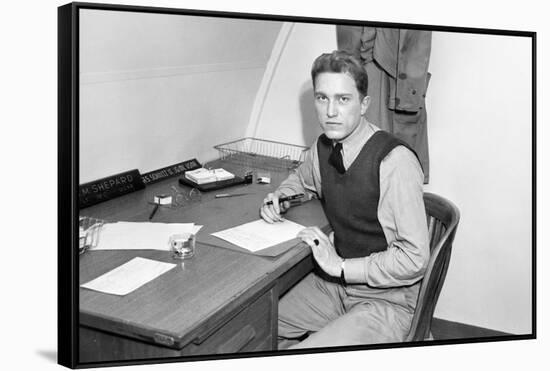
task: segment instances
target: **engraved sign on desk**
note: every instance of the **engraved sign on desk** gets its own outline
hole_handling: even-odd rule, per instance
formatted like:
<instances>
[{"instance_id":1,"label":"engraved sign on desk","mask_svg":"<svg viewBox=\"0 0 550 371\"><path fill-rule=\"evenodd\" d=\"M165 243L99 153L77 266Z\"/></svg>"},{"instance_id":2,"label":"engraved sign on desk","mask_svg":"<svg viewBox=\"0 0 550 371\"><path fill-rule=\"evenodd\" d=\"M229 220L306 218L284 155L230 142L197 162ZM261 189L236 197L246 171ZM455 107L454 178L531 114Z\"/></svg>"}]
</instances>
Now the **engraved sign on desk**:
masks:
<instances>
[{"instance_id":1,"label":"engraved sign on desk","mask_svg":"<svg viewBox=\"0 0 550 371\"><path fill-rule=\"evenodd\" d=\"M79 188L79 206L81 209L131 192L145 188L139 170L135 169L121 173L94 181L80 185Z\"/></svg>"},{"instance_id":2,"label":"engraved sign on desk","mask_svg":"<svg viewBox=\"0 0 550 371\"><path fill-rule=\"evenodd\" d=\"M192 159L163 168L146 173L141 176L142 180L146 185L151 184L170 177L182 174L189 170L193 170L197 169L201 167L201 165L196 159Z\"/></svg>"}]
</instances>

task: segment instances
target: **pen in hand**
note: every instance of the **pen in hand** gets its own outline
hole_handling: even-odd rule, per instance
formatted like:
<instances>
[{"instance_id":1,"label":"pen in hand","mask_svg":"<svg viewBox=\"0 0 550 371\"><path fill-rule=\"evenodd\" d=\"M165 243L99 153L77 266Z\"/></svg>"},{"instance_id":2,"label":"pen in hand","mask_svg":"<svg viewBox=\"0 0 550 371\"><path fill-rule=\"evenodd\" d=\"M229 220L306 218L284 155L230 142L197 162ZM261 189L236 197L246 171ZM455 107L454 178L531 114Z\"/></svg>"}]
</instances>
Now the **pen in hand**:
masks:
<instances>
[{"instance_id":1,"label":"pen in hand","mask_svg":"<svg viewBox=\"0 0 550 371\"><path fill-rule=\"evenodd\" d=\"M149 217L149 220L153 220L152 219L156 213L159 207L159 205L160 204L156 203L154 208Z\"/></svg>"},{"instance_id":2,"label":"pen in hand","mask_svg":"<svg viewBox=\"0 0 550 371\"><path fill-rule=\"evenodd\" d=\"M284 196L279 198L279 203L282 203L286 201L289 201L303 198L305 194L301 193L299 194L297 194L289 196ZM273 205L273 201L269 201L264 205Z\"/></svg>"}]
</instances>

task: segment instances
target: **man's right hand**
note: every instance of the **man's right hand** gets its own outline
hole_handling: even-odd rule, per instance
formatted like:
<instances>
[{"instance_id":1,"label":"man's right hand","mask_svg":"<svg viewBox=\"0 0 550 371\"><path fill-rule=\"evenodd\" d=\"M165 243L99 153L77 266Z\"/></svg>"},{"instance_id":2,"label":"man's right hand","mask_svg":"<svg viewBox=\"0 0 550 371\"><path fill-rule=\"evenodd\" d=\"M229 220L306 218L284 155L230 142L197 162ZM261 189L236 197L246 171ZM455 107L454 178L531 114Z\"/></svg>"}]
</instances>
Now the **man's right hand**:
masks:
<instances>
[{"instance_id":1,"label":"man's right hand","mask_svg":"<svg viewBox=\"0 0 550 371\"><path fill-rule=\"evenodd\" d=\"M264 198L263 203L260 209L260 215L267 223L281 222L284 220L281 216L281 214L286 212L290 206L290 202L286 201L280 204L279 197L286 196L276 191L274 193L270 193ZM272 204L268 204L269 201Z\"/></svg>"}]
</instances>

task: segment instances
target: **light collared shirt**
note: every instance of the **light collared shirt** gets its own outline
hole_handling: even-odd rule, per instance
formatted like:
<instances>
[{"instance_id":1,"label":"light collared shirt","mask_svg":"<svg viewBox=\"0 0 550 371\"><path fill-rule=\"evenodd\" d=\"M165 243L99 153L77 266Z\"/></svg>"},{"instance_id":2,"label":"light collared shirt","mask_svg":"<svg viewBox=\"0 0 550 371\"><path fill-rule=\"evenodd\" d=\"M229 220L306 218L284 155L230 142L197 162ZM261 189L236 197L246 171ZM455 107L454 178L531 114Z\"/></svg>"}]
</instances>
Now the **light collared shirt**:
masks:
<instances>
[{"instance_id":1,"label":"light collared shirt","mask_svg":"<svg viewBox=\"0 0 550 371\"><path fill-rule=\"evenodd\" d=\"M420 165L414 154L404 146L396 146L380 163L380 194L377 215L388 245L385 251L373 253L366 257L345 259L345 278L348 283L360 283L379 288L397 287L413 284L422 278L429 259L429 244L425 208L423 200L423 182L424 176ZM322 198L322 186L316 141L306 153L304 162L279 186L278 190L285 195L304 193L310 198ZM357 157L368 140L379 128L363 119L356 130L341 142L344 166L347 170Z\"/></svg>"}]
</instances>

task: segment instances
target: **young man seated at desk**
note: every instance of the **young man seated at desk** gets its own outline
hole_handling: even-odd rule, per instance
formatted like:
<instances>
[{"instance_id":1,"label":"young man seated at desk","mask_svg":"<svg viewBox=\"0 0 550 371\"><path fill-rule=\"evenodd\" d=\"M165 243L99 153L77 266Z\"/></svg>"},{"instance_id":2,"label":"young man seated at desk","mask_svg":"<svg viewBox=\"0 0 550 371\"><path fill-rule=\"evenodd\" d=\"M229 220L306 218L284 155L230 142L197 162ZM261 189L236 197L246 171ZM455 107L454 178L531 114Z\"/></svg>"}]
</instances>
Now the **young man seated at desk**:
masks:
<instances>
[{"instance_id":1,"label":"young man seated at desk","mask_svg":"<svg viewBox=\"0 0 550 371\"><path fill-rule=\"evenodd\" d=\"M288 203L279 204L279 197L300 193L320 199L333 231L328 237L317 227L308 227L298 236L311 247L318 269L307 276L282 297L279 306L278 334L280 350L292 343L294 348L305 348L395 342L402 342L407 336L415 308L420 284L429 259L429 243L423 195L423 173L416 155L408 145L364 119L370 99L367 95L367 76L359 61L344 51L335 51L319 56L315 61L311 71L316 112L323 132L308 151L304 163L283 182L275 192L267 195L260 210L261 217L268 222L275 223L281 220L281 214L289 207Z\"/></svg>"}]
</instances>

